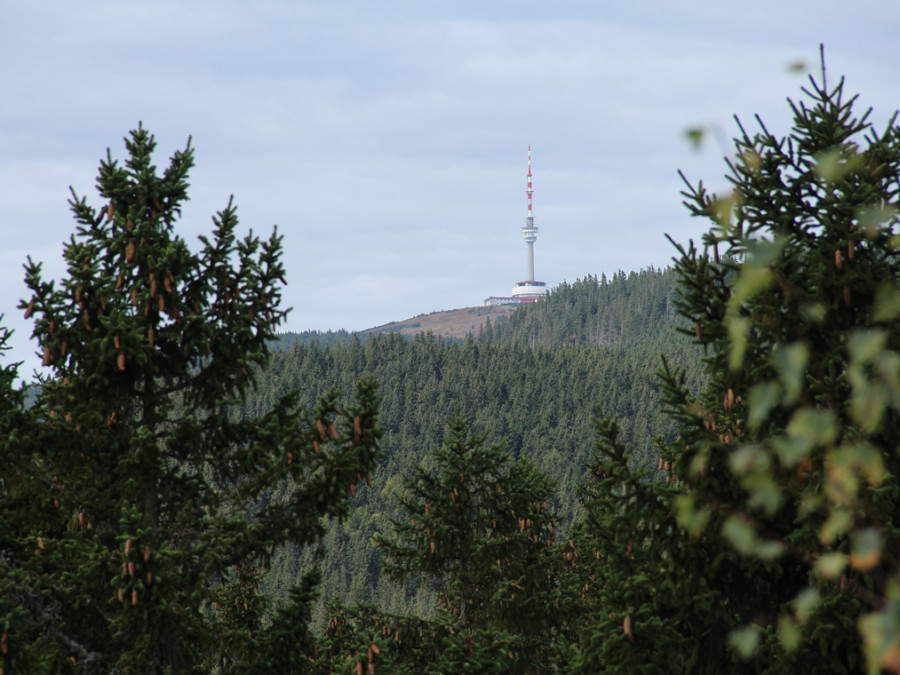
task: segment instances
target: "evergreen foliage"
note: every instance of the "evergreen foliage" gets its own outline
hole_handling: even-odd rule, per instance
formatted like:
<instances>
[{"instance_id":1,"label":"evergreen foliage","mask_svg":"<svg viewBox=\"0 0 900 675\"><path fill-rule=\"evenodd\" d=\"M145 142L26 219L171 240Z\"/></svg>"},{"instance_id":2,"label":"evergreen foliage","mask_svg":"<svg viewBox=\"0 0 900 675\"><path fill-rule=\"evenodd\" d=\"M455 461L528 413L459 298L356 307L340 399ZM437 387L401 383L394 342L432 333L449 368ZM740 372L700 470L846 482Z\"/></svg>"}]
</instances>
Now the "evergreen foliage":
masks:
<instances>
[{"instance_id":1,"label":"evergreen foliage","mask_svg":"<svg viewBox=\"0 0 900 675\"><path fill-rule=\"evenodd\" d=\"M296 344L304 344L312 342L322 345L330 345L341 342L345 342L355 335L345 330L339 330L317 331L289 332L279 333L278 339L272 342L270 346L273 349L290 349Z\"/></svg>"},{"instance_id":2,"label":"evergreen foliage","mask_svg":"<svg viewBox=\"0 0 900 675\"><path fill-rule=\"evenodd\" d=\"M646 341L631 336L619 345L559 344L533 347L518 339L447 341L423 334L412 339L393 334L369 336L364 342L354 339L326 347L314 342L273 354L271 365L259 374L259 392L247 398L246 414L254 416L286 391L299 391L301 406L313 402L319 387L335 386L348 394L354 381L369 375L379 381L382 398L379 421L385 430L382 446L384 456L373 476L376 488L359 496L356 508L343 524L331 526L324 541L327 559L322 568L322 595L315 614L323 619L328 598L338 597L346 604L371 603L396 615L414 614L427 619L434 613L433 587L413 580L401 586L390 583L382 573L382 553L370 545L371 537L399 513L394 495L402 475L411 474L423 460L428 447L439 447L443 442L447 422L455 412L472 420L474 427L490 430L491 438L503 444L514 458L527 458L557 483L557 495L550 500L560 519L561 535L579 515L578 493L595 438L589 402L598 402L604 412L622 418L623 437L638 449L632 460L655 468L658 459L651 440L654 435L674 436L674 425L660 412L655 371L659 355L667 343L677 362L697 376L699 360L684 349L688 339L674 332L672 320ZM281 596L315 557L288 549L277 555L266 585L267 593ZM643 273L630 276L617 288L633 297L641 296L643 284L654 277ZM575 284L576 293L588 293L596 281ZM631 310L613 294L610 298L626 316ZM549 316L562 316L567 309L561 304ZM671 269L662 276L674 277Z\"/></svg>"},{"instance_id":3,"label":"evergreen foliage","mask_svg":"<svg viewBox=\"0 0 900 675\"><path fill-rule=\"evenodd\" d=\"M588 345L602 347L625 345L629 350L644 348L651 352L654 359L658 358L660 346L670 351L677 346L670 329L677 316L675 301L677 294L677 276L672 268L662 269L650 268L626 274L620 270L610 277L589 275L570 284L565 282L550 290L550 294L539 302L522 306L509 316L495 322L481 333L482 338L493 342L518 341L533 345L551 346L565 344Z\"/></svg>"},{"instance_id":4,"label":"evergreen foliage","mask_svg":"<svg viewBox=\"0 0 900 675\"><path fill-rule=\"evenodd\" d=\"M446 623L460 631L478 627L510 635L512 659L522 673L545 660L549 646L548 637L560 622L556 544L556 520L548 500L554 495L551 481L526 459L513 462L501 445L488 445L486 434L471 434L468 421L455 417L449 421L445 442L406 478L397 498L401 506L401 516L392 520L389 533L376 535L375 542L386 549L387 573L400 582L419 575L436 584L438 603L450 616Z\"/></svg>"},{"instance_id":5,"label":"evergreen foliage","mask_svg":"<svg viewBox=\"0 0 900 675\"><path fill-rule=\"evenodd\" d=\"M283 274L280 236L237 238L237 214L232 202L213 219L215 229L196 254L173 232L187 194L193 148L176 151L161 175L152 163L155 139L140 126L125 141L128 156L121 164L109 154L100 166L97 189L104 205L98 210L73 193L70 204L78 228L63 250L68 274L59 284L42 278L40 265L28 260L25 280L33 296L22 304L49 371L33 408L23 410L19 393L10 393L10 369L4 370L0 414L3 473L0 493L2 666L6 672L207 672L211 669L238 670L247 662L264 663L290 632L293 642L304 640L303 611L287 622L277 617L268 633L262 620L266 603L258 592L259 577L278 547L314 545L324 533L323 516L346 516L350 491L373 469L378 454L377 387L369 380L357 385L357 401L340 410L335 393L326 393L306 412L298 406L296 393L280 397L254 419L235 419L232 413L254 387L253 371L268 364L270 344L285 314L279 303ZM301 610L309 602L313 577L307 577L293 604ZM290 485L280 499L271 499L273 487Z\"/></svg>"},{"instance_id":6,"label":"evergreen foliage","mask_svg":"<svg viewBox=\"0 0 900 675\"><path fill-rule=\"evenodd\" d=\"M734 191L724 196L711 195L701 184L687 187L686 204L693 214L711 220L701 250L678 246L679 310L705 354L706 387L693 396L676 370L662 370L663 401L678 426L677 440L664 444L660 461L667 474L666 483L639 483L613 425L602 424L594 494L589 498L583 545L596 549L598 583L591 600L608 615L589 627L578 651L577 671L657 672L663 662L688 672L846 672L900 670L897 615L898 477L897 439L900 435L900 384L897 219L900 184L900 131L893 118L881 134L852 112L855 98L845 98L843 80L829 88L823 67L821 81L813 78L802 103L791 102L795 123L788 139L775 138L760 121L760 131L751 137L742 127L728 171ZM633 546L623 547L625 536L634 538Z\"/></svg>"}]
</instances>

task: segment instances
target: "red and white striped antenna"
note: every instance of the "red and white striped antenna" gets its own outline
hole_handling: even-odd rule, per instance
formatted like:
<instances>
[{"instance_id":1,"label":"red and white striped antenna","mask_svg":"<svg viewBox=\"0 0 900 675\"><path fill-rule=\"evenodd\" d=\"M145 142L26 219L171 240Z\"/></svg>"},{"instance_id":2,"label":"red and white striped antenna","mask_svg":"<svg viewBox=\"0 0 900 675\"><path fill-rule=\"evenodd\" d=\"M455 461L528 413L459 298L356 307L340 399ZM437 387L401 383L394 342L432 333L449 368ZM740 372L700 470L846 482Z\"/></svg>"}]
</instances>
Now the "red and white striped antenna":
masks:
<instances>
[{"instance_id":1,"label":"red and white striped antenna","mask_svg":"<svg viewBox=\"0 0 900 675\"><path fill-rule=\"evenodd\" d=\"M526 194L527 198L527 208L526 223L522 230L528 248L527 269L528 274L527 281L534 281L534 260L533 245L536 240L538 229L534 223L534 218L532 210L533 189L532 182L531 149L529 144L528 149L527 180Z\"/></svg>"},{"instance_id":2,"label":"red and white striped antenna","mask_svg":"<svg viewBox=\"0 0 900 675\"><path fill-rule=\"evenodd\" d=\"M531 148L529 144L528 148L527 163L527 187L526 191L527 199L527 213L528 217L532 217L532 204L533 194L532 177L531 154Z\"/></svg>"}]
</instances>

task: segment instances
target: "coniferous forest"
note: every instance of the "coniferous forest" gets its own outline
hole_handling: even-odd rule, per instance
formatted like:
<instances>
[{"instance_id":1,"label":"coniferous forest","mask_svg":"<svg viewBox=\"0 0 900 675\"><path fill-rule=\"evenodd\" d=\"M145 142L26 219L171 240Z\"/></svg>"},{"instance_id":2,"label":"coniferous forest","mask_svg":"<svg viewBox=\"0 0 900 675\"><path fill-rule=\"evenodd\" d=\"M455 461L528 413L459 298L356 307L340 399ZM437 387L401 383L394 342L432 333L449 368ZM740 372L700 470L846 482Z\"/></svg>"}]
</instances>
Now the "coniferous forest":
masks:
<instances>
[{"instance_id":1,"label":"coniferous forest","mask_svg":"<svg viewBox=\"0 0 900 675\"><path fill-rule=\"evenodd\" d=\"M623 432L636 449L631 462L656 467L655 436L674 436L674 427L658 407L659 389L656 375L661 353L667 353L691 371L694 383L700 380L700 360L689 353L687 338L675 331L675 272L670 270L620 274L608 279L591 277L555 288L546 302L522 307L515 315L464 341L449 341L422 334L412 339L393 334L376 334L363 339L347 335L346 341L324 346L312 336L292 336L286 349L274 352L270 366L260 373L257 394L249 398L245 411L254 417L287 391L302 391L301 405L310 405L331 386L348 395L360 378L373 377L380 385L379 421L384 431L381 446L383 457L373 475L374 489L359 492L353 516L342 525L335 525L324 539L329 555L323 566L322 602L332 596L376 603L396 611L417 607L417 612L431 613L434 603L430 586L391 585L382 575L382 553L370 543L373 535L388 526L399 505L395 494L403 478L442 443L449 421L462 416L472 429L488 433L491 441L502 443L511 456L530 460L554 482L552 501L562 534L580 513L579 492L596 437L592 422L595 402L601 412L623 420ZM276 568L286 567L269 581L283 591L296 574L299 557L291 550L282 554ZM596 335L606 335L611 344L596 344Z\"/></svg>"},{"instance_id":2,"label":"coniferous forest","mask_svg":"<svg viewBox=\"0 0 900 675\"><path fill-rule=\"evenodd\" d=\"M155 138L141 126L129 133L123 160L109 153L99 168L96 197L71 196L75 235L62 246L68 271L61 281L45 280L38 260L26 262L27 296L22 303L48 375L25 389L13 364L0 372L0 673L547 673L900 672L900 260L897 228L900 185L900 125L874 128L842 81L827 81L824 67L790 104L794 126L788 139L742 125L724 169L732 190L716 195L688 177L680 199L707 228L700 242L673 242L673 267L584 277L459 341L418 334L284 333L282 239L243 234L231 201L214 218L214 229L193 249L177 233L194 153L189 142L160 173L154 164Z\"/></svg>"}]
</instances>

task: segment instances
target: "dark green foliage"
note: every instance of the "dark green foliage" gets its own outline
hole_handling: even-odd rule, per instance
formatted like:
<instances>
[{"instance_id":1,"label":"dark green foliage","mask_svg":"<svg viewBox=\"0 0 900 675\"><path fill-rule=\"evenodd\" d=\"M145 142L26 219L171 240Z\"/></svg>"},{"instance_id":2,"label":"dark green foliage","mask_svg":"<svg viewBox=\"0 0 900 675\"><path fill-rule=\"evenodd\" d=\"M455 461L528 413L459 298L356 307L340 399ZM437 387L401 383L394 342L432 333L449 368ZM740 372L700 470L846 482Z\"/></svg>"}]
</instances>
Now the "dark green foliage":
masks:
<instances>
[{"instance_id":1,"label":"dark green foliage","mask_svg":"<svg viewBox=\"0 0 900 675\"><path fill-rule=\"evenodd\" d=\"M472 650L457 654L458 644L448 638L437 662L447 664L447 672L467 672L479 658L494 662L498 635L507 635L508 648L500 651L503 668L527 672L539 667L548 657L554 636L562 618L557 585L561 567L556 538L556 520L549 503L554 486L527 459L514 462L500 445L488 445L486 434L471 434L468 421L457 417L450 420L444 443L406 478L397 497L401 506L400 516L392 521L389 531L375 536L376 543L384 548L387 573L396 580L423 578L435 585L439 604L446 615L437 620L447 624L451 635L459 633L472 640ZM477 660L458 671L450 664L459 658ZM475 634L492 630L495 636L488 645ZM475 646L488 649L490 654L476 654Z\"/></svg>"},{"instance_id":2,"label":"dark green foliage","mask_svg":"<svg viewBox=\"0 0 900 675\"><path fill-rule=\"evenodd\" d=\"M64 656L52 649L56 638L53 627L59 608L43 585L39 568L21 564L47 549L44 540L23 534L38 532L48 516L54 516L56 512L53 493L40 496L49 487L46 477L35 472L32 465L33 459L21 451L31 424L31 414L24 406L24 390L14 388L18 368L15 364L4 366L0 371L0 460L4 464L0 476L0 663L8 672L63 672L68 665ZM8 350L9 331L0 327L0 352Z\"/></svg>"},{"instance_id":3,"label":"dark green foliage","mask_svg":"<svg viewBox=\"0 0 900 675\"><path fill-rule=\"evenodd\" d=\"M365 673L371 665L378 672L386 672L399 675L414 675L425 672L460 673L467 672L449 663L448 652L464 650L471 657L477 647L473 636L477 636L479 652L488 644L500 649L509 641L504 637L491 636L482 631L459 631L445 620L425 620L415 616L396 615L384 612L369 604L347 606L335 600L329 605L328 619L323 633L315 672L327 673L358 669L362 663ZM468 672L485 672L471 667Z\"/></svg>"},{"instance_id":4,"label":"dark green foliage","mask_svg":"<svg viewBox=\"0 0 900 675\"><path fill-rule=\"evenodd\" d=\"M682 672L853 672L885 666L896 673L900 649L895 619L900 485L896 442L900 434L900 357L897 353L900 264L896 236L900 174L900 130L892 120L881 135L855 116L842 84L828 88L812 78L805 102L793 104L794 128L789 139L774 138L764 127L752 137L742 130L730 168L731 195L714 197L700 184L684 193L691 212L712 221L702 251L678 246L679 312L705 353L706 387L694 396L676 370L661 371L662 399L679 430L676 440L665 443L660 456L667 483L645 483L629 468L629 457L612 426L602 424L596 488L588 498L582 545L597 550L599 584L587 600L615 615L588 629L578 651L579 671L657 672L662 663ZM616 615L630 617L628 630L613 631ZM625 535L634 539L631 555L621 553Z\"/></svg>"},{"instance_id":5,"label":"dark green foliage","mask_svg":"<svg viewBox=\"0 0 900 675\"><path fill-rule=\"evenodd\" d=\"M507 588L495 599L494 592L499 580L509 575L508 566L526 563L533 544L554 540L555 521L546 502L552 495L552 485L526 459L512 464L509 456L499 445L487 445L483 433L471 437L466 420L455 418L448 421L448 433L442 446L431 453L426 464L419 465L397 496L404 517L392 521L392 536L377 539L387 549L387 573L400 580L419 575L437 579L439 603L445 605L463 628L471 622L478 624L508 604L518 609L520 604L502 597L516 593ZM507 619L514 622L524 614L514 610ZM522 601L529 602L529 593L522 593ZM512 579L520 579L520 573L511 572Z\"/></svg>"},{"instance_id":6,"label":"dark green foliage","mask_svg":"<svg viewBox=\"0 0 900 675\"><path fill-rule=\"evenodd\" d=\"M519 339L447 341L424 335L411 339L396 335L378 335L325 347L314 341L274 354L270 366L260 373L258 392L247 399L247 414L258 414L285 391L298 390L303 405L313 401L319 387L335 386L348 393L354 381L369 374L381 383L380 423L385 429L383 459L374 475L375 489L360 495L359 508L344 524L331 527L325 539L328 560L323 566L322 598L315 615L323 618L326 600L336 595L346 603L369 602L396 614L414 613L427 618L433 613L434 598L428 585L412 582L399 589L381 576L381 555L369 545L370 539L398 510L392 495L399 485L399 475L411 473L428 448L441 445L448 417L457 410L506 446L514 457L528 458L559 485L556 499L550 500L559 515L562 534L579 512L578 492L595 438L591 417L592 405L597 402L605 413L622 418L623 438L638 449L632 460L656 467L657 456L651 440L654 435L674 436L674 425L661 414L655 373L661 351L675 353L674 361L696 376L700 357L685 350L688 340L674 331L674 318L664 319L666 302L673 303L674 271L640 272L605 284L617 292L603 291L604 303L596 307L596 320L614 325L633 310L629 300L648 295L650 287L661 289L649 321L658 323L658 330L645 338L630 333L618 345L561 344L532 346ZM277 556L265 592L280 596L313 558L288 551ZM605 283L588 278L547 299L554 320L569 311L569 305L587 303ZM538 311L529 305L515 314Z\"/></svg>"},{"instance_id":7,"label":"dark green foliage","mask_svg":"<svg viewBox=\"0 0 900 675\"><path fill-rule=\"evenodd\" d=\"M316 590L320 581L319 570L311 570L304 575L299 584L290 589L286 602L280 602L269 626L255 647L242 664L242 672L263 674L270 673L301 673L310 672L318 660L318 650L309 627L312 611L317 595Z\"/></svg>"},{"instance_id":8,"label":"dark green foliage","mask_svg":"<svg viewBox=\"0 0 900 675\"><path fill-rule=\"evenodd\" d=\"M304 331L299 333L291 332L280 333L277 339L270 344L271 349L290 349L297 344L307 344L313 342L324 346L331 345L349 340L355 335L342 329L334 331L330 330L326 331Z\"/></svg>"},{"instance_id":9,"label":"dark green foliage","mask_svg":"<svg viewBox=\"0 0 900 675\"><path fill-rule=\"evenodd\" d=\"M678 317L675 306L677 277L671 269L660 270L651 267L628 275L620 271L610 277L587 276L570 284L565 282L552 289L549 296L537 303L523 306L511 315L492 324L489 331L483 331L482 337L492 342L514 341L534 345L580 344L602 347L624 344L629 350L650 349L652 358L658 358L660 346L670 351L678 347L669 330Z\"/></svg>"},{"instance_id":10,"label":"dark green foliage","mask_svg":"<svg viewBox=\"0 0 900 675\"><path fill-rule=\"evenodd\" d=\"M647 480L648 472L630 469L629 450L620 440L618 424L601 417L597 419L598 453L590 468L591 479L583 494L588 516L572 530L567 558L572 566L570 584L577 584L580 599L574 605L585 618L583 639L571 657L571 672L590 673L600 670L628 673L688 672L739 672L726 645L727 633L735 625L730 605L739 595L754 594L755 587L729 588L737 555L699 541L687 547L672 508L672 498L681 492L669 479L662 483Z\"/></svg>"},{"instance_id":11,"label":"dark green foliage","mask_svg":"<svg viewBox=\"0 0 900 675\"><path fill-rule=\"evenodd\" d=\"M323 516L346 516L349 491L375 467L380 431L376 426L377 386L369 380L357 386L357 402L340 409L333 391L303 410L295 393L275 399L253 420L236 419L233 412L254 387L253 371L269 362L269 345L285 315L279 304L283 273L280 238L237 237L237 211L231 203L214 218L214 231L196 254L173 231L186 195L194 150L177 151L161 176L151 161L156 141L140 126L126 140L127 158L122 165L109 155L101 164L97 188L104 205L98 211L73 194L71 205L78 229L64 249L68 275L59 283L43 281L39 264L28 262L25 280L33 295L21 306L34 320L34 334L50 370L34 406L25 413L15 398L4 398L2 515L4 582L15 586L0 599L8 653L2 655L4 667L31 672L59 672L67 668L122 672L205 672L217 664L229 670L279 644L265 635L257 577L280 545L313 545L324 533ZM309 603L308 584L297 602ZM275 500L273 488L290 486Z\"/></svg>"},{"instance_id":12,"label":"dark green foliage","mask_svg":"<svg viewBox=\"0 0 900 675\"><path fill-rule=\"evenodd\" d=\"M823 75L821 83L811 79L810 104L791 104L795 115L791 142L776 139L764 129L752 138L745 133L736 142L737 160L731 164L731 179L735 187L733 221L724 222L720 203L699 187L687 193L695 213L713 217L715 224L703 243L712 249L724 247L722 265L711 265L690 249L682 251L678 274L691 281L679 309L697 323L700 341L709 347L710 387L696 403L682 392L666 401L683 416L677 466L696 510L683 498L684 520L708 518L707 530L724 535L746 558L746 568L767 566L765 594L772 599L762 620L754 598L735 615L764 629L758 659L790 668L821 658L820 671L857 671L863 660L858 632L849 630L866 606L869 593L841 592L859 586L884 597L886 576L896 575L896 561L870 565L854 561L854 540L859 532L879 532L888 551L900 505L894 478L900 469L895 451L900 406L873 399L869 411L854 410L853 400L869 384L854 381L854 372L861 369L857 341L883 335L881 358L897 362L897 316L879 315L878 294L897 293L900 264L894 241L900 173L900 129L892 121L880 136L852 112L853 101L843 98L843 81L828 89ZM850 560L844 575L817 563L830 560ZM794 601L804 596L813 608L797 611ZM874 424L869 416L875 410L882 416Z\"/></svg>"}]
</instances>

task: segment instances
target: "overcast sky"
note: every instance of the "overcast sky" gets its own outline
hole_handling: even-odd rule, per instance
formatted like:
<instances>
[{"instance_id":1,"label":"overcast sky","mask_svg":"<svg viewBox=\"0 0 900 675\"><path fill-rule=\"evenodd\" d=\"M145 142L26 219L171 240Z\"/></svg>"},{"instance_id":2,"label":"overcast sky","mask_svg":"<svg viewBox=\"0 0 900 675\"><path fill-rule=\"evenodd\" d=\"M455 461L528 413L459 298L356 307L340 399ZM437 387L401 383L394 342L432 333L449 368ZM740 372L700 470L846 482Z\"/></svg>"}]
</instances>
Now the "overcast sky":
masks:
<instances>
[{"instance_id":1,"label":"overcast sky","mask_svg":"<svg viewBox=\"0 0 900 675\"><path fill-rule=\"evenodd\" d=\"M750 126L756 112L777 132L789 129L787 97L798 98L807 79L787 67L802 60L818 73L818 45L825 42L829 75L846 75L849 87L882 123L900 104L900 59L897 54L900 3L882 0L632 1L427 0L115 1L0 1L0 313L16 332L14 358L34 367L30 331L15 303L26 295L22 266L27 254L45 263L46 277L62 277L61 245L74 230L67 203L69 185L99 207L94 188L97 165L108 147L121 159L124 136L141 121L159 141L157 167L192 136L197 158L180 233L193 245L233 193L242 225L264 235L276 224L284 237L289 330L362 329L432 311L478 305L489 295L504 295L527 274L524 238L526 147L533 151L536 276L551 286L585 276L669 265L673 251L664 234L685 242L705 229L681 206L679 170L714 187L724 187L722 158L735 131L734 113ZM722 136L695 153L684 140L685 128L705 124Z\"/></svg>"}]
</instances>

